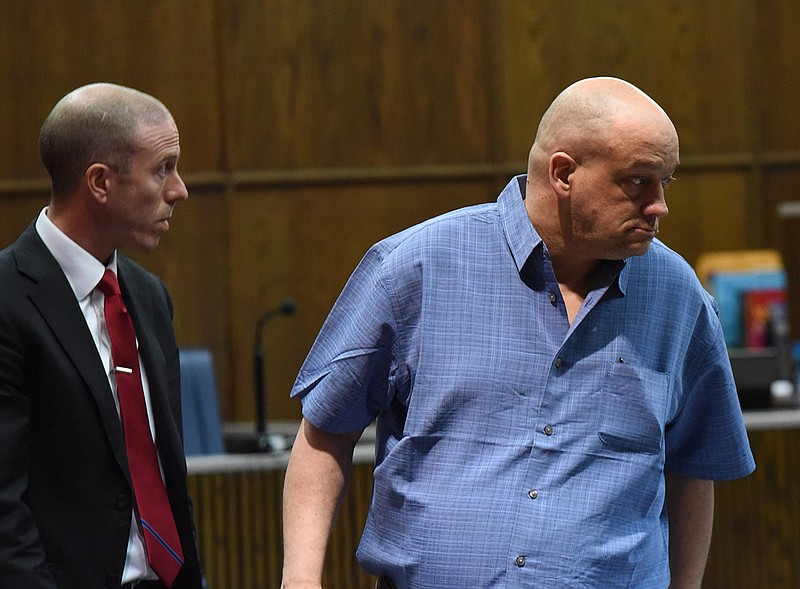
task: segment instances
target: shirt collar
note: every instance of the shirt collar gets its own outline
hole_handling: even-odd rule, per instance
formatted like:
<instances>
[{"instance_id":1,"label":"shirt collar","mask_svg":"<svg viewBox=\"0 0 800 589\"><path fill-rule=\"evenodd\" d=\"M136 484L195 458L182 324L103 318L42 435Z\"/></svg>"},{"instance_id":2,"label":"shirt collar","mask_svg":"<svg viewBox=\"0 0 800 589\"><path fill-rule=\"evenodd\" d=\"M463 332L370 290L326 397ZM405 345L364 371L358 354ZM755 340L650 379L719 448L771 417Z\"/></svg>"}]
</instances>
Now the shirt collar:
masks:
<instances>
[{"instance_id":1,"label":"shirt collar","mask_svg":"<svg viewBox=\"0 0 800 589\"><path fill-rule=\"evenodd\" d=\"M505 236L512 255L519 272L521 272L532 253L540 244L544 247L543 241L531 222L524 204L527 175L523 173L513 178L506 186L498 198ZM610 261L602 265L595 282L596 284L609 285L616 283L620 291L624 296L627 286L629 273L627 259Z\"/></svg>"},{"instance_id":2,"label":"shirt collar","mask_svg":"<svg viewBox=\"0 0 800 589\"><path fill-rule=\"evenodd\" d=\"M498 198L505 237L518 270L521 271L533 251L542 241L531 222L524 204L525 190L527 175L523 174L515 177L508 183Z\"/></svg>"},{"instance_id":3,"label":"shirt collar","mask_svg":"<svg viewBox=\"0 0 800 589\"><path fill-rule=\"evenodd\" d=\"M102 277L106 267L93 256L60 230L47 216L47 206L40 213L36 222L36 230L45 245L54 257L64 273L78 301L88 296L97 285ZM116 275L117 265L116 251L108 266Z\"/></svg>"}]
</instances>

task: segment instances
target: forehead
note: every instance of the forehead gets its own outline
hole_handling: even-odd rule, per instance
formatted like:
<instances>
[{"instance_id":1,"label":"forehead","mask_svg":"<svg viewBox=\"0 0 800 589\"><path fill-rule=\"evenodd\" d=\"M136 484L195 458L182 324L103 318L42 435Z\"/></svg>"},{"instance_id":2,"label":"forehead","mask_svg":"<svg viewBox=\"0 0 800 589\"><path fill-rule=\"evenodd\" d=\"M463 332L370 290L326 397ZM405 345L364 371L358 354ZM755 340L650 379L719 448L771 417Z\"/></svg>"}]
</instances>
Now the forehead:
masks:
<instances>
[{"instance_id":1,"label":"forehead","mask_svg":"<svg viewBox=\"0 0 800 589\"><path fill-rule=\"evenodd\" d=\"M672 170L679 164L679 145L677 133L669 119L658 117L650 117L644 120L632 119L620 121L611 127L610 131L609 152L612 160L625 167L663 169Z\"/></svg>"},{"instance_id":2,"label":"forehead","mask_svg":"<svg viewBox=\"0 0 800 589\"><path fill-rule=\"evenodd\" d=\"M136 142L140 151L159 155L166 154L179 153L180 148L179 139L179 132L171 117L160 122L154 123L141 123L137 130Z\"/></svg>"}]
</instances>

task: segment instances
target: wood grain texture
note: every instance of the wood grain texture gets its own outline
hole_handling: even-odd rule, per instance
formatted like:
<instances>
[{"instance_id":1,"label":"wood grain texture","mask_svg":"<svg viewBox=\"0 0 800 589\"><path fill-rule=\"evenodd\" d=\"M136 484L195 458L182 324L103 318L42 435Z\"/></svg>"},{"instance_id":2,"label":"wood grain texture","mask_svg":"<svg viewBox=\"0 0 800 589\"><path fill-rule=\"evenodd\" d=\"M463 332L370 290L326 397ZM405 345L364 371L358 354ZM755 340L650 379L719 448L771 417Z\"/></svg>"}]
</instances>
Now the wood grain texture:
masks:
<instances>
[{"instance_id":1,"label":"wood grain texture","mask_svg":"<svg viewBox=\"0 0 800 589\"><path fill-rule=\"evenodd\" d=\"M280 586L283 554L282 537L281 501L284 470L275 470L196 475L189 476L189 486L194 504L199 549L210 589L272 589ZM375 581L356 561L355 552L366 518L371 494L372 465L355 465L349 491L333 531L323 579L324 587L356 589L373 589Z\"/></svg>"},{"instance_id":2,"label":"wood grain texture","mask_svg":"<svg viewBox=\"0 0 800 589\"><path fill-rule=\"evenodd\" d=\"M750 439L757 466L756 471L749 477L736 481L717 483L713 539L703 587L707 589L719 589L761 587L787 588L800 586L800 510L800 476L796 464L800 449L800 429L750 432Z\"/></svg>"},{"instance_id":3,"label":"wood grain texture","mask_svg":"<svg viewBox=\"0 0 800 589\"><path fill-rule=\"evenodd\" d=\"M496 80L492 89L498 112L496 116L503 126L502 151L509 156L527 152L536 123L552 99L563 88L582 77L610 75L622 77L639 86L659 102L672 117L682 139L682 149L685 154L749 149L748 91L743 70L743 57L751 48L737 1L703 3L665 2L632 4L623 0L590 0L578 3L533 3L489 1L493 36L492 65Z\"/></svg>"},{"instance_id":4,"label":"wood grain texture","mask_svg":"<svg viewBox=\"0 0 800 589\"><path fill-rule=\"evenodd\" d=\"M2 0L0 24L0 134L0 178L45 177L37 157L37 138L42 122L58 99L71 90L86 83L105 81L132 86L157 96L170 108L181 130L184 150L182 165L185 169L216 170L220 168L224 146L220 139L221 104L218 81L218 24L216 0L199 0L127 2L123 0L89 0L79 3L62 2L58 0L32 0L24 2Z\"/></svg>"},{"instance_id":5,"label":"wood grain texture","mask_svg":"<svg viewBox=\"0 0 800 589\"><path fill-rule=\"evenodd\" d=\"M224 15L230 46L224 57L233 89L229 106L232 143L229 152L232 166L237 169L356 166L479 161L489 159L486 141L488 128L486 60L482 3L475 0L460 2L426 2L342 0L333 3L304 0L251 0L229 3Z\"/></svg>"}]
</instances>

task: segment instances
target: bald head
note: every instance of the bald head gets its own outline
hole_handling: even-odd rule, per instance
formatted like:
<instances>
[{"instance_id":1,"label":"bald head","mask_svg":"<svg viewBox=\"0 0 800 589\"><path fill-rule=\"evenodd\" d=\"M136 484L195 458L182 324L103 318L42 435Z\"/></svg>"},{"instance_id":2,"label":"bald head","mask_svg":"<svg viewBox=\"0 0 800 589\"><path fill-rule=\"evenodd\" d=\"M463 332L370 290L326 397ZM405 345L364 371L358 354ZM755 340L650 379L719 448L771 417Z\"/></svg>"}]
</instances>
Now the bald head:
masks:
<instances>
[{"instance_id":1,"label":"bald head","mask_svg":"<svg viewBox=\"0 0 800 589\"><path fill-rule=\"evenodd\" d=\"M87 168L94 163L104 163L123 173L127 172L129 157L141 147L137 144L138 132L141 125L158 124L171 119L171 115L166 107L154 97L134 89L109 83L97 83L81 87L71 92L59 101L45 120L39 135L39 152L43 163L51 177L54 198L68 194L79 182Z\"/></svg>"},{"instance_id":2,"label":"bald head","mask_svg":"<svg viewBox=\"0 0 800 589\"><path fill-rule=\"evenodd\" d=\"M613 138L621 126L645 124L649 127L664 127L656 130L674 133L674 128L668 116L656 102L635 86L623 80L609 77L583 79L568 87L559 94L542 117L531 152L531 161L537 156L547 158L550 154L560 151L568 153L578 161L591 157L605 154L613 142Z\"/></svg>"}]
</instances>

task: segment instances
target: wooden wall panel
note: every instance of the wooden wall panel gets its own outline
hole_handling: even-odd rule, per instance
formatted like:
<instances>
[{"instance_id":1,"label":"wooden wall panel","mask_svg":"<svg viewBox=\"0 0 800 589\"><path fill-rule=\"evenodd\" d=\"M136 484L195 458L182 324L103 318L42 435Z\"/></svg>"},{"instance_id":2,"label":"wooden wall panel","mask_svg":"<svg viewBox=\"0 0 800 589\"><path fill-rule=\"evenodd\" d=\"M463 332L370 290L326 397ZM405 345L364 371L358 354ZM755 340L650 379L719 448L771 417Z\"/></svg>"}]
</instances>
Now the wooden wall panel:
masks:
<instances>
[{"instance_id":1,"label":"wooden wall panel","mask_svg":"<svg viewBox=\"0 0 800 589\"><path fill-rule=\"evenodd\" d=\"M786 270L789 296L789 315L792 339L800 340L800 219L795 208L795 214L781 217L777 212L778 206L789 204L796 207L800 201L800 166L769 168L765 173L764 192L760 197L764 204L765 214L768 220L766 224L776 246L781 252Z\"/></svg>"},{"instance_id":2,"label":"wooden wall panel","mask_svg":"<svg viewBox=\"0 0 800 589\"><path fill-rule=\"evenodd\" d=\"M299 368L327 314L350 274L368 248L380 239L439 213L477 202L495 200L497 192L492 181L465 182L361 184L240 191L230 198L230 270L232 278L232 353L234 406L225 406L229 416L237 421L252 416L253 396L251 363L255 323L260 314L277 306L285 296L293 296L299 305L296 316L278 318L266 327L264 337L268 416L277 419L299 418L299 403L288 399L288 393Z\"/></svg>"},{"instance_id":3,"label":"wooden wall panel","mask_svg":"<svg viewBox=\"0 0 800 589\"><path fill-rule=\"evenodd\" d=\"M737 0L719 0L709 3L666 2L633 4L624 0L592 0L576 3L534 3L494 0L489 2L494 42L492 60L496 81L492 89L504 137L498 138L500 156L515 161L524 160L533 138L538 119L558 92L572 82L587 76L609 75L620 76L638 85L659 102L672 117L681 136L683 153L710 151L731 151L747 148L749 142L746 112L747 94L742 67L743 40Z\"/></svg>"},{"instance_id":4,"label":"wooden wall panel","mask_svg":"<svg viewBox=\"0 0 800 589\"><path fill-rule=\"evenodd\" d=\"M35 193L35 192L18 194L13 193L5 194L0 194L0 239L0 250L14 242L22 231L27 228L30 223L35 220L41 210L49 201L49 193L45 192Z\"/></svg>"},{"instance_id":5,"label":"wooden wall panel","mask_svg":"<svg viewBox=\"0 0 800 589\"><path fill-rule=\"evenodd\" d=\"M791 291L798 295L791 297L793 305L792 321L798 323L795 331L800 339L800 217L782 221L778 213L778 208L781 203L800 203L800 165L769 168L764 172L763 191L751 196L761 204L765 221L766 230L770 237L770 244L781 250L787 269L794 272L789 277Z\"/></svg>"},{"instance_id":6,"label":"wooden wall panel","mask_svg":"<svg viewBox=\"0 0 800 589\"><path fill-rule=\"evenodd\" d=\"M172 110L182 134L183 157L182 166L185 170L217 170L221 162L220 119L216 0L189 0L158 2L127 2L123 0L88 0L77 4L58 0L27 0L23 2L2 2L0 25L0 135L0 178L46 177L37 156L37 137L42 122L56 101L70 90L89 82L106 81L130 85L155 95Z\"/></svg>"},{"instance_id":7,"label":"wooden wall panel","mask_svg":"<svg viewBox=\"0 0 800 589\"><path fill-rule=\"evenodd\" d=\"M476 0L460 2L429 2L341 0L333 3L304 0L240 0L225 4L230 48L225 60L230 71L231 163L235 169L344 167L480 161L488 159L487 54L484 37L482 3Z\"/></svg>"},{"instance_id":8,"label":"wooden wall panel","mask_svg":"<svg viewBox=\"0 0 800 589\"><path fill-rule=\"evenodd\" d=\"M800 37L795 24L800 21L800 4L793 0L779 0L770 3L768 9L758 0L743 1L743 17L749 25L751 37L752 51L747 70L750 84L749 88L755 122L753 130L757 147L762 150L795 151L800 150L800 71L797 67L797 58L800 53Z\"/></svg>"}]
</instances>

